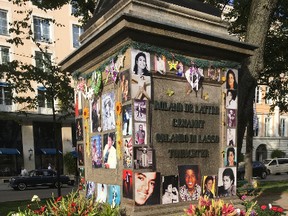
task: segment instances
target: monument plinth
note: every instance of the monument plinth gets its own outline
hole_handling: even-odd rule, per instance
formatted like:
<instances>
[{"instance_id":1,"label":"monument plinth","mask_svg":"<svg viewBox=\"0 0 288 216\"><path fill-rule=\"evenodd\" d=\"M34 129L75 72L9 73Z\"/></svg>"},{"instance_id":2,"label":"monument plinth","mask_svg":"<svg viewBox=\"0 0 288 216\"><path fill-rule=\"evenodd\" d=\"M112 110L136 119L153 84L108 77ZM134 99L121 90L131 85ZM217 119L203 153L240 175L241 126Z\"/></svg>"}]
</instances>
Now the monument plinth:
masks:
<instances>
[{"instance_id":1,"label":"monument plinth","mask_svg":"<svg viewBox=\"0 0 288 216\"><path fill-rule=\"evenodd\" d=\"M121 0L119 1L109 1L109 10L103 3L100 9L101 14L92 19L81 37L82 45L62 62L62 69L71 71L76 81L75 98L77 133L77 148L80 155L79 166L82 179L81 187L86 193L87 198L95 197L98 202L108 202L113 206L120 205L126 208L129 215L144 215L153 214L166 215L183 211L183 207L188 206L189 201L196 201L202 194L213 198L220 197L235 196L236 185L237 141L236 137L237 121L237 95L238 67L243 59L253 54L254 47L238 41L227 34L227 26L221 19L217 10L198 2L147 0ZM223 179L229 178L229 186L224 185Z\"/></svg>"}]
</instances>

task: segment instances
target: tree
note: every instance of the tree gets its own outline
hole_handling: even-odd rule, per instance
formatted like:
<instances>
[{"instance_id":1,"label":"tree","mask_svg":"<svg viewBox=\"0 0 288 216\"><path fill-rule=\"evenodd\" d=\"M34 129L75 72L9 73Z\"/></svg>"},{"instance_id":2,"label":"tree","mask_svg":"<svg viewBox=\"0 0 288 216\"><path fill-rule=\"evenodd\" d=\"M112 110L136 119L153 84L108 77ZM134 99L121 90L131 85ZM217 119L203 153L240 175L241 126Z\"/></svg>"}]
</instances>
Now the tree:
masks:
<instances>
[{"instance_id":1,"label":"tree","mask_svg":"<svg viewBox=\"0 0 288 216\"><path fill-rule=\"evenodd\" d=\"M288 3L284 0L271 0L267 1L247 0L234 0L233 4L233 8L231 12L227 14L227 18L231 21L230 32L239 36L241 40L258 46L255 52L255 55L245 60L242 64L239 80L238 121L238 133L237 142L238 154L240 154L245 132L247 129L246 140L246 148L245 161L247 164L245 173L247 179L251 179L252 175L252 161L253 139L253 103L255 91L255 87L259 84L268 85L270 90L266 97L272 100L271 110L278 106L281 112L287 112L287 76L284 75L287 71L288 55L286 47L288 42L287 37L287 27ZM209 1L209 2L223 9L223 5L229 4L229 0Z\"/></svg>"},{"instance_id":2,"label":"tree","mask_svg":"<svg viewBox=\"0 0 288 216\"><path fill-rule=\"evenodd\" d=\"M60 174L59 155L60 145L56 128L57 122L61 123L63 119L74 115L74 99L73 101L74 93L71 83L72 77L68 72L62 71L58 65L54 61L48 51L49 46L52 42L42 45L34 38L33 30L31 26L32 14L32 10L25 10L16 11L19 13L24 14L24 18L20 20L15 20L9 30L9 32L15 36L7 41L16 46L24 45L24 41L31 40L38 48L38 56L37 54L30 56L36 60L36 65L37 66L16 60L0 65L0 78L5 79L12 92L11 97L14 103L22 106L19 112L27 114L36 109L43 101L47 101L49 103L52 110L54 138L54 143L56 144L57 176L58 181L60 181ZM36 87L39 83L42 86L43 94L36 94ZM62 25L51 19L45 21L57 25ZM61 196L61 190L58 186L58 196ZM22 2L25 4L26 0Z\"/></svg>"}]
</instances>

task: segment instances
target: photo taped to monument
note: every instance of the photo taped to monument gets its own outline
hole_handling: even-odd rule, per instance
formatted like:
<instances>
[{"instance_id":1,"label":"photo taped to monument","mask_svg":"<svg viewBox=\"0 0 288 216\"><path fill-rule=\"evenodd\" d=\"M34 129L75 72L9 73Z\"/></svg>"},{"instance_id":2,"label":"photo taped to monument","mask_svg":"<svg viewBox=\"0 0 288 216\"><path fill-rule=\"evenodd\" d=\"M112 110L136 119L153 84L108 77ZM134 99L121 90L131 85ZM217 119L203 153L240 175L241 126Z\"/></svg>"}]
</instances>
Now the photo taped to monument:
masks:
<instances>
[{"instance_id":1,"label":"photo taped to monument","mask_svg":"<svg viewBox=\"0 0 288 216\"><path fill-rule=\"evenodd\" d=\"M166 57L162 55L155 54L154 57L154 68L155 72L157 72L163 75L167 74L166 73Z\"/></svg>"},{"instance_id":2,"label":"photo taped to monument","mask_svg":"<svg viewBox=\"0 0 288 216\"><path fill-rule=\"evenodd\" d=\"M124 103L130 100L131 99L131 95L130 80L130 74L129 70L127 70L125 71L120 73L120 84L122 99L122 103Z\"/></svg>"},{"instance_id":3,"label":"photo taped to monument","mask_svg":"<svg viewBox=\"0 0 288 216\"><path fill-rule=\"evenodd\" d=\"M121 201L120 186L118 185L108 185L108 202L112 208L114 208L120 205Z\"/></svg>"},{"instance_id":4,"label":"photo taped to monument","mask_svg":"<svg viewBox=\"0 0 288 216\"><path fill-rule=\"evenodd\" d=\"M205 196L211 199L215 198L216 196L216 189L217 187L216 182L217 176L213 175L207 175L202 177L202 196Z\"/></svg>"},{"instance_id":5,"label":"photo taped to monument","mask_svg":"<svg viewBox=\"0 0 288 216\"><path fill-rule=\"evenodd\" d=\"M144 122L135 122L134 126L135 136L135 144L138 145L143 145L147 144L147 132L146 123Z\"/></svg>"},{"instance_id":6,"label":"photo taped to monument","mask_svg":"<svg viewBox=\"0 0 288 216\"><path fill-rule=\"evenodd\" d=\"M77 118L75 124L76 122L76 140L79 141L83 141L83 131L82 118Z\"/></svg>"},{"instance_id":7,"label":"photo taped to monument","mask_svg":"<svg viewBox=\"0 0 288 216\"><path fill-rule=\"evenodd\" d=\"M233 90L227 89L226 94L226 108L229 109L237 109L237 90Z\"/></svg>"},{"instance_id":8,"label":"photo taped to monument","mask_svg":"<svg viewBox=\"0 0 288 216\"><path fill-rule=\"evenodd\" d=\"M179 178L179 191L180 201L188 201L197 200L200 198L201 194L201 178L200 169L198 165L180 165L178 166Z\"/></svg>"},{"instance_id":9,"label":"photo taped to monument","mask_svg":"<svg viewBox=\"0 0 288 216\"><path fill-rule=\"evenodd\" d=\"M122 130L123 136L131 136L132 134L132 122L133 124L132 117L132 108L131 104L129 104L122 107L122 113L123 125L122 123L123 127Z\"/></svg>"},{"instance_id":10,"label":"photo taped to monument","mask_svg":"<svg viewBox=\"0 0 288 216\"><path fill-rule=\"evenodd\" d=\"M225 151L225 155L224 164L226 167L231 166L229 167L233 166L236 166L237 164L237 148L235 147L227 147Z\"/></svg>"},{"instance_id":11,"label":"photo taped to monument","mask_svg":"<svg viewBox=\"0 0 288 216\"><path fill-rule=\"evenodd\" d=\"M153 168L153 159L154 161L153 154L153 149L148 147L134 147L134 168L137 169L142 169Z\"/></svg>"},{"instance_id":12,"label":"photo taped to monument","mask_svg":"<svg viewBox=\"0 0 288 216\"><path fill-rule=\"evenodd\" d=\"M125 169L127 170L123 170L123 176L122 174L123 184L123 197L131 199L133 199L133 174L132 170Z\"/></svg>"},{"instance_id":13,"label":"photo taped to monument","mask_svg":"<svg viewBox=\"0 0 288 216\"><path fill-rule=\"evenodd\" d=\"M146 101L144 100L139 100L135 99L134 102L134 117L135 121L142 121L146 122L146 112L147 108L146 105Z\"/></svg>"},{"instance_id":14,"label":"photo taped to monument","mask_svg":"<svg viewBox=\"0 0 288 216\"><path fill-rule=\"evenodd\" d=\"M135 201L135 205L139 206L160 204L160 186L161 184L160 173L156 172L137 172L133 175L135 175L135 195L134 199Z\"/></svg>"},{"instance_id":15,"label":"photo taped to monument","mask_svg":"<svg viewBox=\"0 0 288 216\"><path fill-rule=\"evenodd\" d=\"M90 100L90 120L91 126L90 124L91 132L93 133L102 131L101 130L101 107L100 98L96 99L95 97L91 102Z\"/></svg>"},{"instance_id":16,"label":"photo taped to monument","mask_svg":"<svg viewBox=\"0 0 288 216\"><path fill-rule=\"evenodd\" d=\"M127 137L123 138L123 164L124 168L133 168L133 140L131 136L129 137Z\"/></svg>"},{"instance_id":17,"label":"photo taped to monument","mask_svg":"<svg viewBox=\"0 0 288 216\"><path fill-rule=\"evenodd\" d=\"M111 130L115 129L115 96L114 92L109 92L105 94L103 94L102 99L102 127L103 131Z\"/></svg>"},{"instance_id":18,"label":"photo taped to monument","mask_svg":"<svg viewBox=\"0 0 288 216\"><path fill-rule=\"evenodd\" d=\"M111 132L111 133L104 134L103 140L104 138L103 160L103 164L104 168L109 169L115 169L117 165L117 161L116 144L116 139L115 132Z\"/></svg>"},{"instance_id":19,"label":"photo taped to monument","mask_svg":"<svg viewBox=\"0 0 288 216\"><path fill-rule=\"evenodd\" d=\"M82 144L77 144L77 148L78 158L77 157L78 161L78 165L80 166L84 166L84 145Z\"/></svg>"},{"instance_id":20,"label":"photo taped to monument","mask_svg":"<svg viewBox=\"0 0 288 216\"><path fill-rule=\"evenodd\" d=\"M236 146L236 129L234 128L227 128L227 146Z\"/></svg>"},{"instance_id":21,"label":"photo taped to monument","mask_svg":"<svg viewBox=\"0 0 288 216\"><path fill-rule=\"evenodd\" d=\"M237 111L234 109L227 109L227 124L228 128L236 128L237 122Z\"/></svg>"},{"instance_id":22,"label":"photo taped to monument","mask_svg":"<svg viewBox=\"0 0 288 216\"><path fill-rule=\"evenodd\" d=\"M162 176L162 204L178 203L179 201L179 194L178 179L178 175L172 175L168 176Z\"/></svg>"},{"instance_id":23,"label":"photo taped to monument","mask_svg":"<svg viewBox=\"0 0 288 216\"><path fill-rule=\"evenodd\" d=\"M224 168L219 168L218 175L218 190L217 192L219 197L225 197L236 196L236 186L237 180L236 171L236 167L228 167Z\"/></svg>"},{"instance_id":24,"label":"photo taped to monument","mask_svg":"<svg viewBox=\"0 0 288 216\"><path fill-rule=\"evenodd\" d=\"M95 182L91 181L87 181L86 184L86 198L88 199L92 199L90 198L95 197Z\"/></svg>"},{"instance_id":25,"label":"photo taped to monument","mask_svg":"<svg viewBox=\"0 0 288 216\"><path fill-rule=\"evenodd\" d=\"M92 168L101 168L102 166L102 140L101 135L96 135L91 137L91 146L92 164Z\"/></svg>"},{"instance_id":26,"label":"photo taped to monument","mask_svg":"<svg viewBox=\"0 0 288 216\"><path fill-rule=\"evenodd\" d=\"M226 89L235 90L237 90L238 86L238 70L234 69L228 69L226 73Z\"/></svg>"},{"instance_id":27,"label":"photo taped to monument","mask_svg":"<svg viewBox=\"0 0 288 216\"><path fill-rule=\"evenodd\" d=\"M97 193L96 202L102 203L106 203L107 201L108 193L107 184L99 183L97 185Z\"/></svg>"},{"instance_id":28,"label":"photo taped to monument","mask_svg":"<svg viewBox=\"0 0 288 216\"><path fill-rule=\"evenodd\" d=\"M131 69L132 73L131 82L131 98L133 99L150 100L151 98L151 86L150 65L150 53L145 52L138 50L132 49L131 52Z\"/></svg>"}]
</instances>

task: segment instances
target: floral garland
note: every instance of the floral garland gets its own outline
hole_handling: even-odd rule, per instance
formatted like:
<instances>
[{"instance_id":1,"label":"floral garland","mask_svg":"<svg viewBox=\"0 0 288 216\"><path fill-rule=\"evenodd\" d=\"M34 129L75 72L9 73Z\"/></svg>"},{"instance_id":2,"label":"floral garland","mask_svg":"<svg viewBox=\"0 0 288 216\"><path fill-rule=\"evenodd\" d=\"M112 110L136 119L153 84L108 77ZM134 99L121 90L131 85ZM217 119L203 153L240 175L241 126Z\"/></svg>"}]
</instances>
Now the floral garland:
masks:
<instances>
[{"instance_id":1,"label":"floral garland","mask_svg":"<svg viewBox=\"0 0 288 216\"><path fill-rule=\"evenodd\" d=\"M122 111L122 106L121 102L117 101L119 102L116 102L116 114L117 118L116 123L116 131L117 137L116 141L117 149L116 147L117 151L117 155L118 159L121 159L122 157L122 138L121 134L123 133L121 133L122 127L122 121L121 117Z\"/></svg>"},{"instance_id":2,"label":"floral garland","mask_svg":"<svg viewBox=\"0 0 288 216\"><path fill-rule=\"evenodd\" d=\"M173 61L177 61L180 62L185 65L189 65L191 64L191 60L194 62L197 67L206 68L211 66L212 64L214 67L221 68L239 68L240 64L238 62L226 61L219 60L217 61L209 60L194 58L188 58L184 56L180 55L174 54L167 50L162 48L144 43L132 42L130 42L122 47L119 52L114 55L102 64L97 70L98 71L106 71L104 70L108 67L107 66L111 65L111 62L116 62L119 56L123 55L125 53L128 48L132 48L155 53L155 54L165 56L165 58ZM92 75L94 71L84 74L78 71L72 72L72 76L75 80L76 79L81 76L85 78L90 78Z\"/></svg>"},{"instance_id":3,"label":"floral garland","mask_svg":"<svg viewBox=\"0 0 288 216\"><path fill-rule=\"evenodd\" d=\"M89 157L91 153L91 150L89 144L90 139L89 126L89 110L86 106L83 111L84 122L85 138L85 147L86 153Z\"/></svg>"}]
</instances>

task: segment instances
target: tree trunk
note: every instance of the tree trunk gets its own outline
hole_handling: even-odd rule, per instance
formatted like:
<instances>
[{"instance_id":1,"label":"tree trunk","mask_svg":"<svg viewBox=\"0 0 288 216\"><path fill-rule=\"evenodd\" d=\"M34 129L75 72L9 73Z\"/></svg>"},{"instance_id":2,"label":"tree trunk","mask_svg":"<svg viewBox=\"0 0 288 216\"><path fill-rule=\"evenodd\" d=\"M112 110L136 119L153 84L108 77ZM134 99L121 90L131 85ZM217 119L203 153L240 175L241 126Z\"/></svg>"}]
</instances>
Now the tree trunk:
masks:
<instances>
[{"instance_id":1,"label":"tree trunk","mask_svg":"<svg viewBox=\"0 0 288 216\"><path fill-rule=\"evenodd\" d=\"M245 167L245 172L247 177L252 177L252 170L253 134L253 103L255 91L255 87L257 86L257 81L259 74L264 68L263 59L264 49L266 36L269 28L270 28L270 16L275 10L278 0L268 0L266 1L252 0L251 5L249 17L247 27L247 31L245 39L245 42L256 45L259 47L255 50L255 54L247 59L242 63L242 67L239 74L239 90L238 113L238 134L237 138L238 158L241 152L243 141L244 135L247 127L246 147L245 162L248 162Z\"/></svg>"}]
</instances>

